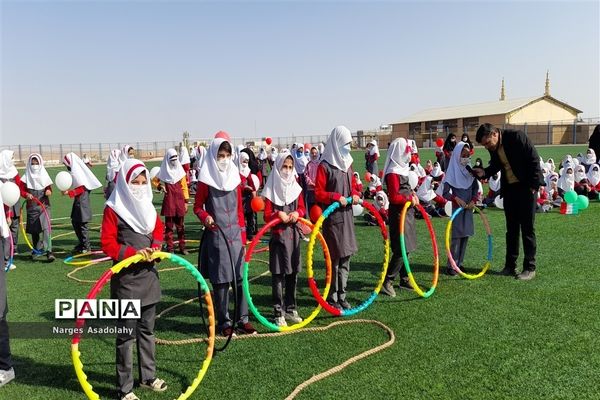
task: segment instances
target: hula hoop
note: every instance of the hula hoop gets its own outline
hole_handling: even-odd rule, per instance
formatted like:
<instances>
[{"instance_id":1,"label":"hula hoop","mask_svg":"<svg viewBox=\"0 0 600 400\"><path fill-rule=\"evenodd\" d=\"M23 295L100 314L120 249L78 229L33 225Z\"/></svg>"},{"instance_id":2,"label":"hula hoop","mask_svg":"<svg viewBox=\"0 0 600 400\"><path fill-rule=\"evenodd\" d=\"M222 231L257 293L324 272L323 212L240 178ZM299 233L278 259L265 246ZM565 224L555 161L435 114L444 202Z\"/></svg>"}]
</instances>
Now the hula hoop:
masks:
<instances>
[{"instance_id":1,"label":"hula hoop","mask_svg":"<svg viewBox=\"0 0 600 400\"><path fill-rule=\"evenodd\" d=\"M371 305L379 293L385 279L390 257L390 245L387 230L384 222L379 213L371 203L361 201L361 204L377 219L384 243L384 259L380 276L376 286L370 296L362 303L348 310L340 310L331 306L319 292L314 279L309 281L313 295L317 301L326 311L335 316L352 316L364 310ZM314 225L308 245L307 256L307 273L310 278L313 274L312 265L312 258L315 240L320 231L324 220L340 206L340 202L334 202L325 210ZM345 198L350 206L352 202L352 197Z\"/></svg>"},{"instance_id":2,"label":"hula hoop","mask_svg":"<svg viewBox=\"0 0 600 400\"><path fill-rule=\"evenodd\" d=\"M432 248L434 256L434 265L433 263L434 274L431 287L425 292L420 288L416 281L410 268L410 265L407 254L404 234L405 220L408 209L412 203L409 201L406 202L401 214L400 225L400 242L403 261L408 277L410 285L418 295L424 298L430 297L434 292L437 286L439 274L439 256L437 243L434 230L432 224L431 219L426 211L421 204L417 204L416 206L423 216L426 223L432 243Z\"/></svg>"},{"instance_id":3,"label":"hula hoop","mask_svg":"<svg viewBox=\"0 0 600 400\"><path fill-rule=\"evenodd\" d=\"M251 297L249 287L248 271L254 248L258 244L260 239L268 230L277 225L282 223L281 218L276 218L264 226L255 236L248 248L245 259L243 273L243 288L248 304L249 308L260 323L272 331L278 331L282 332L295 330L303 327L310 323L319 313L322 307L318 304L311 314L301 322L292 325L280 327L271 322L262 315L255 306ZM326 285L324 291L326 297L330 289L331 279L331 259L327 245L323 237L319 232L318 236L324 250L326 266ZM309 285L314 296L313 286L316 290L316 285L311 285L311 282L314 282L314 277L312 271L308 275ZM297 221L309 227L314 228L311 222L300 217Z\"/></svg>"},{"instance_id":4,"label":"hula hoop","mask_svg":"<svg viewBox=\"0 0 600 400\"><path fill-rule=\"evenodd\" d=\"M184 400L190 397L202 380L212 360L215 337L215 319L212 300L209 288L205 280L196 268L189 262L183 258L170 253L160 252L154 252L153 258L167 259L186 268L194 277L199 283L204 293L204 300L208 309L209 331L208 345L205 358L196 377L184 392L176 400ZM76 319L76 326L77 329L72 340L71 347L71 355L76 374L84 392L89 399L96 400L100 399L99 395L93 391L92 385L88 382L87 377L83 369L83 364L80 358L79 344L81 340L81 335L80 333L85 325L85 319ZM142 260L142 256L137 254L120 262L104 272L87 295L87 299L95 299L97 295L111 278L114 275L118 274L122 269L127 267Z\"/></svg>"},{"instance_id":5,"label":"hula hoop","mask_svg":"<svg viewBox=\"0 0 600 400\"><path fill-rule=\"evenodd\" d=\"M111 260L111 257L106 256L101 258L81 261L71 261L77 259L84 257L105 254L100 250L96 251L93 251L86 253L74 255L68 257L63 260L64 264L74 266L86 266L91 264L95 264Z\"/></svg>"},{"instance_id":6,"label":"hula hoop","mask_svg":"<svg viewBox=\"0 0 600 400\"><path fill-rule=\"evenodd\" d=\"M450 240L452 224L456 216L465 209L461 207L454 211L450 219L446 228L446 238L445 236L446 253L451 266L455 271L463 277L470 280L476 279L481 277L488 271L491 266L493 249L493 238L490 226L486 216L479 208L475 207L474 210L477 211L480 216L487 234L488 246L487 258L480 272L476 274L469 274L462 271L453 258L450 247Z\"/></svg>"},{"instance_id":7,"label":"hula hoop","mask_svg":"<svg viewBox=\"0 0 600 400\"><path fill-rule=\"evenodd\" d=\"M23 220L23 211L24 207L27 203L27 201L24 201L21 206L21 212L19 217L20 221L19 220L22 234L28 247L32 250L34 254L39 255L45 254L44 252L33 248L33 246L29 239L25 230L25 224ZM30 200L34 200L37 204L41 206L45 216L48 223L48 245L49 249L48 250L52 249L52 235L51 220L48 215L47 210L43 203L37 198L34 197Z\"/></svg>"}]
</instances>

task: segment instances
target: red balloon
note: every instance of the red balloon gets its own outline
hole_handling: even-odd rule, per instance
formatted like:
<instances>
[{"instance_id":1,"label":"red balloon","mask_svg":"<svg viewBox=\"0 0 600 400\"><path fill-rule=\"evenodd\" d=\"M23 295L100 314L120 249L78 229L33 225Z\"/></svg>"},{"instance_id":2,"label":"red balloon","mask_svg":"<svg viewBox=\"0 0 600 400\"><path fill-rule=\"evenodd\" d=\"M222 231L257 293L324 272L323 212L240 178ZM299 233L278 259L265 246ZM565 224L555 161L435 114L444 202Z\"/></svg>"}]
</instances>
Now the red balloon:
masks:
<instances>
[{"instance_id":1,"label":"red balloon","mask_svg":"<svg viewBox=\"0 0 600 400\"><path fill-rule=\"evenodd\" d=\"M305 143L304 145L304 149L305 153L306 151L310 151L311 147L310 143Z\"/></svg>"},{"instance_id":2,"label":"red balloon","mask_svg":"<svg viewBox=\"0 0 600 400\"><path fill-rule=\"evenodd\" d=\"M380 179L384 178L383 177L384 170L383 172L383 170L379 170L379 173L378 174Z\"/></svg>"},{"instance_id":3,"label":"red balloon","mask_svg":"<svg viewBox=\"0 0 600 400\"><path fill-rule=\"evenodd\" d=\"M444 140L442 138L438 138L437 140L436 138L436 144L438 147L442 147L444 143Z\"/></svg>"},{"instance_id":4,"label":"red balloon","mask_svg":"<svg viewBox=\"0 0 600 400\"><path fill-rule=\"evenodd\" d=\"M221 138L227 140L229 143L231 140L231 139L228 133L224 131L220 131L216 133L214 137L217 138Z\"/></svg>"},{"instance_id":5,"label":"red balloon","mask_svg":"<svg viewBox=\"0 0 600 400\"><path fill-rule=\"evenodd\" d=\"M260 212L264 210L265 206L264 199L263 201L262 197L257 196L251 200L251 207L254 212Z\"/></svg>"},{"instance_id":6,"label":"red balloon","mask_svg":"<svg viewBox=\"0 0 600 400\"><path fill-rule=\"evenodd\" d=\"M316 223L322 214L322 209L317 205L313 205L310 210L309 215L311 222Z\"/></svg>"},{"instance_id":7,"label":"red balloon","mask_svg":"<svg viewBox=\"0 0 600 400\"><path fill-rule=\"evenodd\" d=\"M365 181L368 181L366 182L370 181L371 175L371 173L367 171L364 176Z\"/></svg>"},{"instance_id":8,"label":"red balloon","mask_svg":"<svg viewBox=\"0 0 600 400\"><path fill-rule=\"evenodd\" d=\"M272 138L268 137L265 139L266 144L269 145L272 143Z\"/></svg>"}]
</instances>

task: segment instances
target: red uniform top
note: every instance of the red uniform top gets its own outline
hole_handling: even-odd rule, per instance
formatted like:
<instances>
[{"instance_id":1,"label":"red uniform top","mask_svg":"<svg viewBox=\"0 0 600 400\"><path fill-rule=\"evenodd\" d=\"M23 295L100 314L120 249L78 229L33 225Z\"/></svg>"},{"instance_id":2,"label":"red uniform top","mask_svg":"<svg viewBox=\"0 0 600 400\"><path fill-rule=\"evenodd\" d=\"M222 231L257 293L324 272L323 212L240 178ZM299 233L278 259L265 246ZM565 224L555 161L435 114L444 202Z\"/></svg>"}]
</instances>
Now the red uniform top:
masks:
<instances>
[{"instance_id":1,"label":"red uniform top","mask_svg":"<svg viewBox=\"0 0 600 400\"><path fill-rule=\"evenodd\" d=\"M101 229L101 248L106 255L119 262L136 254L138 250L130 246L123 245L117 241L118 227L118 216L111 207L105 207ZM156 225L152 234L153 238L152 244L152 248L160 249L163 240L164 228L163 224L159 216L157 215Z\"/></svg>"},{"instance_id":2,"label":"red uniform top","mask_svg":"<svg viewBox=\"0 0 600 400\"><path fill-rule=\"evenodd\" d=\"M333 192L329 192L325 191L327 181L326 172L323 166L320 164L317 170L317 174L315 184L315 198L317 202L325 204L329 204L339 200L343 195L339 193ZM351 195L360 196L360 191L355 191L356 183L356 179L351 168L349 168L348 173L352 176L351 185Z\"/></svg>"},{"instance_id":3,"label":"red uniform top","mask_svg":"<svg viewBox=\"0 0 600 400\"><path fill-rule=\"evenodd\" d=\"M539 205L543 205L546 200L547 202L548 198L548 193L544 186L540 186L539 192L539 196L537 202Z\"/></svg>"},{"instance_id":4,"label":"red uniform top","mask_svg":"<svg viewBox=\"0 0 600 400\"><path fill-rule=\"evenodd\" d=\"M363 184L361 183L357 183L359 182L355 180L353 184L353 191L362 194L363 190Z\"/></svg>"},{"instance_id":5,"label":"red uniform top","mask_svg":"<svg viewBox=\"0 0 600 400\"><path fill-rule=\"evenodd\" d=\"M71 198L77 197L84 193L86 189L85 186L80 186L76 188L71 190L68 190L67 193Z\"/></svg>"},{"instance_id":6,"label":"red uniform top","mask_svg":"<svg viewBox=\"0 0 600 400\"><path fill-rule=\"evenodd\" d=\"M279 210L275 209L274 204L270 200L265 198L264 219L267 223L276 218L277 218ZM301 219L305 216L306 211L303 192L302 191L298 197L298 202L296 210L291 210L288 214L292 212L296 211ZM286 226L280 223L279 227L275 227L273 230L274 233L280 233Z\"/></svg>"},{"instance_id":7,"label":"red uniform top","mask_svg":"<svg viewBox=\"0 0 600 400\"><path fill-rule=\"evenodd\" d=\"M210 215L204 208L204 205L208 197L209 191L209 186L203 182L198 182L196 191L194 207L194 212L203 224ZM238 224L242 230L242 243L246 243L245 221L244 216L244 211L242 199L242 186L238 184L237 191L237 195L238 199L237 204ZM214 216L210 216L215 220Z\"/></svg>"},{"instance_id":8,"label":"red uniform top","mask_svg":"<svg viewBox=\"0 0 600 400\"><path fill-rule=\"evenodd\" d=\"M391 204L403 206L407 202L412 200L412 196L407 196L400 193L400 175L393 173L388 173L385 177L388 195L389 200Z\"/></svg>"}]
</instances>

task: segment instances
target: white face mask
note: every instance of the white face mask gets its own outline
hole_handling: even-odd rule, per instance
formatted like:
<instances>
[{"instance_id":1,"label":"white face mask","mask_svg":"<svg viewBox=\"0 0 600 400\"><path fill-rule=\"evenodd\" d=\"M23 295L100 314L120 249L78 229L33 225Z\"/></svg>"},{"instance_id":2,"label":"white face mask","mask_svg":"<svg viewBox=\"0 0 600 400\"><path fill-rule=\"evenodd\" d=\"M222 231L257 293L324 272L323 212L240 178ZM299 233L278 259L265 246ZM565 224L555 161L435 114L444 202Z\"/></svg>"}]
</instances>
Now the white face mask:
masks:
<instances>
[{"instance_id":1,"label":"white face mask","mask_svg":"<svg viewBox=\"0 0 600 400\"><path fill-rule=\"evenodd\" d=\"M340 153L342 157L345 157L349 155L351 150L351 146L350 143L348 143L346 144L340 148Z\"/></svg>"},{"instance_id":2,"label":"white face mask","mask_svg":"<svg viewBox=\"0 0 600 400\"><path fill-rule=\"evenodd\" d=\"M462 166L466 166L470 164L471 158L469 157L461 157L460 159L460 163Z\"/></svg>"},{"instance_id":3,"label":"white face mask","mask_svg":"<svg viewBox=\"0 0 600 400\"><path fill-rule=\"evenodd\" d=\"M41 167L39 164L37 165L31 165L31 167L32 171L36 172L40 171Z\"/></svg>"},{"instance_id":4,"label":"white face mask","mask_svg":"<svg viewBox=\"0 0 600 400\"><path fill-rule=\"evenodd\" d=\"M280 175L283 180L287 182L290 178L292 175L290 170L288 169L284 170L280 170Z\"/></svg>"},{"instance_id":5,"label":"white face mask","mask_svg":"<svg viewBox=\"0 0 600 400\"><path fill-rule=\"evenodd\" d=\"M243 169L244 167L244 169L248 168L248 164L247 162L243 162L241 165Z\"/></svg>"},{"instance_id":6,"label":"white face mask","mask_svg":"<svg viewBox=\"0 0 600 400\"><path fill-rule=\"evenodd\" d=\"M231 157L226 157L217 161L217 165L220 172L225 172L227 169L231 160Z\"/></svg>"},{"instance_id":7,"label":"white face mask","mask_svg":"<svg viewBox=\"0 0 600 400\"><path fill-rule=\"evenodd\" d=\"M140 201L144 200L147 196L148 192L148 189L147 184L135 185L137 184L128 184L129 188L132 195L136 200Z\"/></svg>"},{"instance_id":8,"label":"white face mask","mask_svg":"<svg viewBox=\"0 0 600 400\"><path fill-rule=\"evenodd\" d=\"M175 167L177 164L177 159L173 159L169 161L169 164L173 167Z\"/></svg>"}]
</instances>

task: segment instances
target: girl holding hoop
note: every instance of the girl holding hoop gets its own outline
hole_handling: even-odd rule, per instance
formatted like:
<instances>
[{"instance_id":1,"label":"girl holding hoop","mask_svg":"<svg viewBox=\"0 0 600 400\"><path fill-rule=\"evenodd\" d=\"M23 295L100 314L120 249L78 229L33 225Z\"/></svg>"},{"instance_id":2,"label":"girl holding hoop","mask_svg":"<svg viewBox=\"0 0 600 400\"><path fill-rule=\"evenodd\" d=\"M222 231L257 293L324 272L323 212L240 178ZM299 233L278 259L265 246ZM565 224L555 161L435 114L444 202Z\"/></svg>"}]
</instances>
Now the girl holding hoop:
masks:
<instances>
[{"instance_id":1,"label":"girl holding hoop","mask_svg":"<svg viewBox=\"0 0 600 400\"><path fill-rule=\"evenodd\" d=\"M382 287L381 292L394 298L396 294L393 285L393 280L400 274L399 288L409 290L413 290L409 282L408 274L403 262L400 241L400 217L405 204L409 201L414 205L420 204L418 198L411 188L408 176L411 157L411 150L406 139L402 138L397 138L390 144L384 169L384 178L386 183L390 205L388 213L390 241L393 254L389 265L387 275ZM416 250L416 234L414 209L412 206L407 212L405 222L405 242L407 254Z\"/></svg>"},{"instance_id":2,"label":"girl holding hoop","mask_svg":"<svg viewBox=\"0 0 600 400\"><path fill-rule=\"evenodd\" d=\"M300 233L295 224L297 220L305 215L305 207L302 190L296 179L294 169L294 159L287 149L278 154L263 191L263 195L266 199L265 205L264 218L267 223L279 216L283 223L273 227L271 238L269 244L269 265L272 276L272 290L274 319L277 326L287 326L287 320L295 324L303 322L296 309L296 294L297 274L301 271ZM284 299L284 283L285 285L285 302Z\"/></svg>"},{"instance_id":3,"label":"girl holding hoop","mask_svg":"<svg viewBox=\"0 0 600 400\"><path fill-rule=\"evenodd\" d=\"M163 379L156 378L155 344L154 329L156 313L156 305L160 300L161 294L158 273L151 258L153 252L160 250L163 237L163 225L152 203L152 193L148 171L141 161L134 159L127 159L123 164L117 179L115 188L107 202L104 211L101 233L101 244L103 252L114 260L113 265L136 254L142 254L144 260L111 277L110 286L112 299L141 299L141 319L119 319L116 324L120 331L125 331L124 327L132 329L133 334L119 333L116 339L116 365L119 400L140 400L133 392L134 384L132 346L137 339L140 386L158 392L166 391L167 386Z\"/></svg>"},{"instance_id":4,"label":"girl holding hoop","mask_svg":"<svg viewBox=\"0 0 600 400\"><path fill-rule=\"evenodd\" d=\"M31 199L27 200L27 219L26 232L32 235L32 255L36 253L41 254L45 254L49 262L55 261L55 257L52 252L50 241L50 202L49 198L52 193L52 181L45 168L43 159L40 154L34 153L29 156L24 180L29 194L40 202L46 208L44 213L42 207L39 203Z\"/></svg>"},{"instance_id":5,"label":"girl holding hoop","mask_svg":"<svg viewBox=\"0 0 600 400\"><path fill-rule=\"evenodd\" d=\"M469 237L474 235L473 209L477 200L478 185L477 181L466 168L470 163L470 149L468 144L462 141L457 143L449 162L444 181L443 197L452 202L453 207L453 211L460 207L466 210L456 216L452 224L451 249L452 256L461 270L463 269L463 263ZM446 269L446 274L453 276L457 274L448 261Z\"/></svg>"},{"instance_id":6,"label":"girl holding hoop","mask_svg":"<svg viewBox=\"0 0 600 400\"><path fill-rule=\"evenodd\" d=\"M331 133L327 141L317 172L315 191L316 200L323 210L333 202L338 201L342 207L335 210L323 224L323 233L331 254L332 266L332 281L329 302L332 306L340 310L353 308L346 299L346 289L350 266L350 258L358 249L354 229L354 221L351 207L347 207L346 197L352 196L352 204L358 204L360 198L358 192L353 191L355 181L352 169L353 158L350 152L352 139L350 130L344 126L337 126Z\"/></svg>"}]
</instances>

